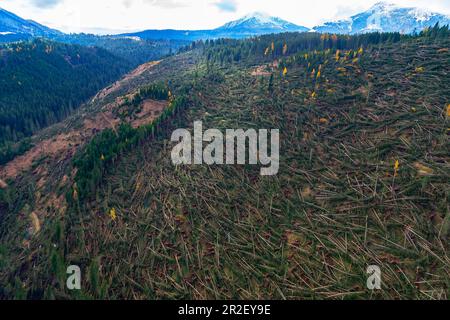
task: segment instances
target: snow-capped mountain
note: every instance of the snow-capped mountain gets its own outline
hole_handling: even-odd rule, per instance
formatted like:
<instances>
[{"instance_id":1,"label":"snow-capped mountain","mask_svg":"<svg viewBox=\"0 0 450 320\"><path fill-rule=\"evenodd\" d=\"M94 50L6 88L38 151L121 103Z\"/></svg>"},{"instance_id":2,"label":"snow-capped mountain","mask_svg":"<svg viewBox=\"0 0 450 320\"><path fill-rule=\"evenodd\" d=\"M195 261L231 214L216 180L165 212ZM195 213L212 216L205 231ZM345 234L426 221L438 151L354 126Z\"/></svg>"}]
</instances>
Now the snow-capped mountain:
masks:
<instances>
[{"instance_id":1,"label":"snow-capped mountain","mask_svg":"<svg viewBox=\"0 0 450 320\"><path fill-rule=\"evenodd\" d=\"M27 20L23 19L12 13L0 8L0 41L2 37L22 39L22 38L41 37L46 37L53 36L61 34L59 31L51 29L31 20Z\"/></svg>"},{"instance_id":2,"label":"snow-capped mountain","mask_svg":"<svg viewBox=\"0 0 450 320\"><path fill-rule=\"evenodd\" d=\"M333 22L328 22L320 26L315 27L314 30L319 32L352 34L372 32L399 32L408 34L421 31L427 27L431 27L438 23L442 26L450 24L450 17L445 15L428 11L420 8L404 7L400 7L396 5L383 2L379 2L367 11L358 14L346 19Z\"/></svg>"},{"instance_id":3,"label":"snow-capped mountain","mask_svg":"<svg viewBox=\"0 0 450 320\"><path fill-rule=\"evenodd\" d=\"M297 31L309 31L309 29L305 27L299 26L284 20L277 17L272 17L262 13L256 12L251 14L247 15L240 19L230 22L219 28L215 30L218 31L238 32L273 33Z\"/></svg>"},{"instance_id":4,"label":"snow-capped mountain","mask_svg":"<svg viewBox=\"0 0 450 320\"><path fill-rule=\"evenodd\" d=\"M441 25L450 25L450 16L417 8L401 7L383 2L379 2L368 10L343 20L328 22L320 26L315 27L312 31L344 34L354 34L378 31L383 32L392 32L411 33L418 32L437 23ZM117 35L119 37L131 37L143 39L158 40L163 39L193 41L203 39L233 38L239 39L266 34L288 32L309 32L309 28L297 25L279 18L256 12L212 30L149 30L133 33ZM45 37L53 39L70 36L49 28L31 20L25 20L12 13L0 8L0 43L28 39L36 37Z\"/></svg>"},{"instance_id":5,"label":"snow-capped mountain","mask_svg":"<svg viewBox=\"0 0 450 320\"><path fill-rule=\"evenodd\" d=\"M309 29L305 27L299 26L276 17L272 17L261 13L253 13L242 18L228 23L218 28L211 30L198 30L194 31L184 30L148 30L131 34L127 34L124 36L136 36L145 39L162 39L191 40L207 39L230 38L239 39L258 35L275 33L290 32L302 32L309 31Z\"/></svg>"}]
</instances>

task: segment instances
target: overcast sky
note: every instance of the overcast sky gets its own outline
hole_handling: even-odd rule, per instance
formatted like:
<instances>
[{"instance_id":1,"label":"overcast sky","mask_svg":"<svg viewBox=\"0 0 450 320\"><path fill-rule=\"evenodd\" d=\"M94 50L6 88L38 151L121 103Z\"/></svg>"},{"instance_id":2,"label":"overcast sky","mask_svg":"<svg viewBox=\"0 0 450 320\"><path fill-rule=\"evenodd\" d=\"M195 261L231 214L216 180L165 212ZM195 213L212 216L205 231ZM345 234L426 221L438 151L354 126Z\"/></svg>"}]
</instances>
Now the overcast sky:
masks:
<instances>
[{"instance_id":1,"label":"overcast sky","mask_svg":"<svg viewBox=\"0 0 450 320\"><path fill-rule=\"evenodd\" d=\"M111 33L149 29L208 29L217 27L229 21L234 20L249 13L257 11L280 17L291 22L308 27L313 27L325 21L347 17L369 8L380 0L232 0L0 0L0 7L10 11L26 19L31 19L48 26L67 32L80 32ZM416 6L450 15L450 0L391 0L390 3L395 3L404 6Z\"/></svg>"}]
</instances>

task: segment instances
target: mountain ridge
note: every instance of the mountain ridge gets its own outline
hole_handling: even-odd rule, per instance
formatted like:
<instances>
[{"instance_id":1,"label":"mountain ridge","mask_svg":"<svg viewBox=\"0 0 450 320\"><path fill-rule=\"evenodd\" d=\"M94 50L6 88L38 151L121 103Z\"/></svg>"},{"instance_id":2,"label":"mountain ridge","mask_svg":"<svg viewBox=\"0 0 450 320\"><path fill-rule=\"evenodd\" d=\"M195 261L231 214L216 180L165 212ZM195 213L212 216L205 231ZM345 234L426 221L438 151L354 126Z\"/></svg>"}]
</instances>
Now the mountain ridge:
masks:
<instances>
[{"instance_id":1,"label":"mountain ridge","mask_svg":"<svg viewBox=\"0 0 450 320\"><path fill-rule=\"evenodd\" d=\"M354 34L373 32L399 32L405 34L410 34L421 31L428 27L432 27L438 23L441 25L450 25L450 16L415 7L405 7L386 2L379 2L367 10L347 18L335 21L330 21L315 27L311 30L322 33Z\"/></svg>"},{"instance_id":2,"label":"mountain ridge","mask_svg":"<svg viewBox=\"0 0 450 320\"><path fill-rule=\"evenodd\" d=\"M121 34L121 36L131 36L138 37L149 40L157 40L166 37L178 40L202 40L222 38L233 38L238 39L265 34L289 32L306 32L310 30L309 28L297 25L277 17L273 17L259 12L254 12L236 20L227 23L217 28L209 30L185 30L165 29L161 30L151 29L135 33L131 33Z\"/></svg>"},{"instance_id":3,"label":"mountain ridge","mask_svg":"<svg viewBox=\"0 0 450 320\"><path fill-rule=\"evenodd\" d=\"M278 17L270 16L266 14L259 12L253 12L237 20L231 21L220 27L214 30L232 30L249 29L253 29L257 28L262 29L267 28L276 30L277 29L285 31L291 30L296 31L300 30L303 31L308 31L309 28L301 26L295 24L282 19Z\"/></svg>"},{"instance_id":4,"label":"mountain ridge","mask_svg":"<svg viewBox=\"0 0 450 320\"><path fill-rule=\"evenodd\" d=\"M3 33L3 36L22 35L33 37L49 37L63 34L60 31L50 28L32 20L27 20L20 17L13 13L3 9L0 6L0 32Z\"/></svg>"},{"instance_id":5,"label":"mountain ridge","mask_svg":"<svg viewBox=\"0 0 450 320\"><path fill-rule=\"evenodd\" d=\"M177 40L192 41L225 38L241 39L266 34L289 32L311 32L349 34L355 34L373 32L399 32L405 34L411 34L433 26L437 24L444 25L450 25L450 16L415 7L404 7L384 2L379 2L367 10L347 18L335 21L329 21L312 29L260 12L253 12L239 19L231 21L215 29L199 30L153 29L144 30L137 32L112 35L116 37L137 37L144 40ZM0 42L8 42L28 39L38 37L47 37L52 39L64 36L71 36L60 31L49 28L32 20L26 20L12 13L0 8Z\"/></svg>"}]
</instances>

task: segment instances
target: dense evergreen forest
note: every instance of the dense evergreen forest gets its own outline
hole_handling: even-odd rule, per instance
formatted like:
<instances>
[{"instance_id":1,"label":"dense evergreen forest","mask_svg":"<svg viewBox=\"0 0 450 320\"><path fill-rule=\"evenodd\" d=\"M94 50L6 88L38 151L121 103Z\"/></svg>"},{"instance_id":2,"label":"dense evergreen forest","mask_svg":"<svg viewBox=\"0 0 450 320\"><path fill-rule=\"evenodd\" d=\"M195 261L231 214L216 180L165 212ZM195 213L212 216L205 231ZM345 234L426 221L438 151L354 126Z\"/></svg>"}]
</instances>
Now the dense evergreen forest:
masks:
<instances>
[{"instance_id":1,"label":"dense evergreen forest","mask_svg":"<svg viewBox=\"0 0 450 320\"><path fill-rule=\"evenodd\" d=\"M273 61L273 59L291 55L300 52L305 52L327 50L353 50L370 45L386 43L394 43L408 37L397 33L378 33L364 34L355 36L341 35L335 35L312 33L287 33L277 37L267 35L245 41L240 41L229 39L221 39L208 41L201 43L194 44L194 46L204 47L208 61L221 64L234 63L242 61L248 63L259 63Z\"/></svg>"},{"instance_id":2,"label":"dense evergreen forest","mask_svg":"<svg viewBox=\"0 0 450 320\"><path fill-rule=\"evenodd\" d=\"M131 68L130 62L115 56L104 49L96 48L89 48L76 45L63 44L42 40L36 40L31 42L9 44L0 46L0 163L6 162L23 148L23 144L18 147L11 144L31 135L40 129L64 119L68 115L83 102L99 90L115 80Z\"/></svg>"},{"instance_id":3,"label":"dense evergreen forest","mask_svg":"<svg viewBox=\"0 0 450 320\"><path fill-rule=\"evenodd\" d=\"M175 53L183 46L184 46L190 43L188 41L176 40L147 40L134 37L110 36L101 36L81 33L83 34L79 34L61 35L53 39L54 41L71 44L76 44L84 46L103 48L115 55L129 61L133 66L137 66L146 62L154 60L158 60L165 56Z\"/></svg>"},{"instance_id":4,"label":"dense evergreen forest","mask_svg":"<svg viewBox=\"0 0 450 320\"><path fill-rule=\"evenodd\" d=\"M380 45L388 43L397 43L403 40L412 39L416 37L441 38L449 37L448 29L447 25L442 27L437 24L432 28L426 29L418 35L406 35L398 33L371 33L356 35L345 35L310 33L290 33L280 34L276 36L272 35L264 35L244 40L226 39L222 39L192 42L189 46L182 47L179 51L186 51L198 48L204 49L203 50L208 62L223 65L231 63L241 63L254 64L273 61L275 59L301 52L306 52L328 50L357 50L362 47L366 47L370 45Z\"/></svg>"}]
</instances>

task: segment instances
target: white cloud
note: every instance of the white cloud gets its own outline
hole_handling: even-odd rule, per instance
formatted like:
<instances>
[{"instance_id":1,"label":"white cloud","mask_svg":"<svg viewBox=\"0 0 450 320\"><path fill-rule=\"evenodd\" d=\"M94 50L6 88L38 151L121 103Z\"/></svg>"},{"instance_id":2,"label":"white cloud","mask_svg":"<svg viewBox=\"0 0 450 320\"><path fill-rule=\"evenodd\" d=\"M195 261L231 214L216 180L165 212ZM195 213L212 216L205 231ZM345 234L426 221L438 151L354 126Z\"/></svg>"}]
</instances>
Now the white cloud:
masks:
<instances>
[{"instance_id":1,"label":"white cloud","mask_svg":"<svg viewBox=\"0 0 450 320\"><path fill-rule=\"evenodd\" d=\"M40 8L50 8L55 6L59 3L63 1L64 0L28 0L32 3L31 4Z\"/></svg>"},{"instance_id":2,"label":"white cloud","mask_svg":"<svg viewBox=\"0 0 450 320\"><path fill-rule=\"evenodd\" d=\"M344 18L368 8L380 0L233 0L1 0L0 6L24 18L31 19L49 26L66 32L95 31L103 33L128 31L148 29L207 29L217 27L231 20L236 19L250 12L259 11L283 18L296 24L312 27L330 19ZM450 0L393 0L389 2L407 6L418 6L434 11L450 14Z\"/></svg>"},{"instance_id":3,"label":"white cloud","mask_svg":"<svg viewBox=\"0 0 450 320\"><path fill-rule=\"evenodd\" d=\"M225 12L235 12L237 11L237 7L238 5L236 0L221 0L214 4L219 8L219 9Z\"/></svg>"}]
</instances>

